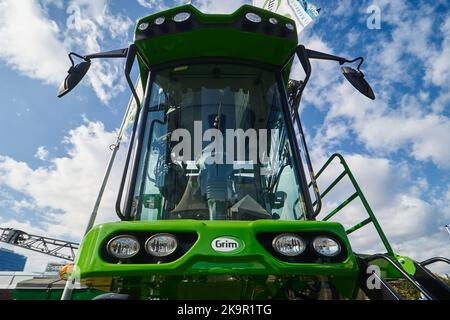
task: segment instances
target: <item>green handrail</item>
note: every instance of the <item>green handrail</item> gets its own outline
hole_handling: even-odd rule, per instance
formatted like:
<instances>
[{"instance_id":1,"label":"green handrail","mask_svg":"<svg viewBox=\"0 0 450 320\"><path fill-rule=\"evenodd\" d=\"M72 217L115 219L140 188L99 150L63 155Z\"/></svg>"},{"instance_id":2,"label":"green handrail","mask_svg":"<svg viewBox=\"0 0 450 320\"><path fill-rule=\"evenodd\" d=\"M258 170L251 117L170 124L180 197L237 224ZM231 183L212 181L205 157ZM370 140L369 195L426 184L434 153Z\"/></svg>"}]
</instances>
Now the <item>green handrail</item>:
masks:
<instances>
[{"instance_id":1,"label":"green handrail","mask_svg":"<svg viewBox=\"0 0 450 320\"><path fill-rule=\"evenodd\" d=\"M348 176L356 192L354 193L326 216L322 221L326 221L334 216L355 199L359 197L369 217L352 227L346 230L346 234L350 234L358 230L371 222L373 224L387 251L387 253L395 258L395 254L389 242L373 212L368 202L351 171L346 162L341 154L335 153L327 161L317 174L315 179L318 179L325 170L332 162L334 159L338 158L344 170L325 190L320 196L322 198L326 196L345 176ZM308 187L311 187L311 182Z\"/></svg>"}]
</instances>

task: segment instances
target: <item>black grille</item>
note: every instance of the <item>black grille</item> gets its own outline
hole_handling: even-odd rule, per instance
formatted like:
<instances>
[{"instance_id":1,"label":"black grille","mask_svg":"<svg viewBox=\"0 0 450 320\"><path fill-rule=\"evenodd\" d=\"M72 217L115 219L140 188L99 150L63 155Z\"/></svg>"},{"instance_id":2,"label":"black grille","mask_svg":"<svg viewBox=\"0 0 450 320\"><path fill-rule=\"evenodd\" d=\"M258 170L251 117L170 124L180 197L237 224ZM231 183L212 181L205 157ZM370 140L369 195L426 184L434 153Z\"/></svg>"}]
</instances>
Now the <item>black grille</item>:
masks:
<instances>
[{"instance_id":1,"label":"black grille","mask_svg":"<svg viewBox=\"0 0 450 320\"><path fill-rule=\"evenodd\" d=\"M285 233L280 232L276 233L257 233L257 239L263 246L270 253L276 258L282 261L292 263L338 263L345 260L348 254L345 246L342 240L336 235L332 233L322 232L287 232ZM275 251L272 245L274 238L282 234L295 234L304 240L306 244L306 248L304 252L298 256L292 257L285 256ZM337 256L331 257L324 257L315 251L312 244L314 239L320 236L325 236L331 238L340 244L341 250Z\"/></svg>"},{"instance_id":2,"label":"black grille","mask_svg":"<svg viewBox=\"0 0 450 320\"><path fill-rule=\"evenodd\" d=\"M111 235L105 240L101 247L100 252L102 259L109 263L118 263L119 261L124 264L147 264L166 263L174 261L183 256L194 244L198 238L197 233L172 232L168 231L148 232L134 232L125 231L121 232L118 232ZM110 240L121 235L128 235L136 237L140 245L140 252L135 256L128 259L118 259L111 256L107 251L107 245ZM167 257L155 257L146 252L145 245L146 241L152 236L161 233L168 233L176 237L178 244L176 251Z\"/></svg>"}]
</instances>

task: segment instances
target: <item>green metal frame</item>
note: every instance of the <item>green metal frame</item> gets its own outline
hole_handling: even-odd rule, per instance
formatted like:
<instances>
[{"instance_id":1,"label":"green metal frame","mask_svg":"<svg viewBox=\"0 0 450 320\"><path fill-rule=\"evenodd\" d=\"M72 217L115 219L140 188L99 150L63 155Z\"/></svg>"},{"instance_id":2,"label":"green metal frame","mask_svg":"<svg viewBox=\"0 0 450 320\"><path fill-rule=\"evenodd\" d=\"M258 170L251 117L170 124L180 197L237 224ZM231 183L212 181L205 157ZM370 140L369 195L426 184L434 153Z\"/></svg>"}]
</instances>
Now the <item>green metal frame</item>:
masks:
<instances>
[{"instance_id":1,"label":"green metal frame","mask_svg":"<svg viewBox=\"0 0 450 320\"><path fill-rule=\"evenodd\" d=\"M335 153L330 157L316 175L317 180L325 170L335 159L339 159L340 163L344 169L342 173L319 195L323 198L347 175L354 188L355 192L338 206L323 218L322 221L328 221L338 213L350 203L357 198L359 198L363 205L369 217L346 230L347 235L352 233L371 223L373 224L389 256L394 257L396 256L387 238L382 229L367 200L349 167L341 154ZM308 187L312 187L312 183L310 183ZM312 204L315 205L316 201Z\"/></svg>"},{"instance_id":2,"label":"green metal frame","mask_svg":"<svg viewBox=\"0 0 450 320\"><path fill-rule=\"evenodd\" d=\"M79 279L86 279L100 277L111 277L134 278L139 283L146 283L145 279L151 276L166 276L168 281L178 277L201 276L205 277L226 275L235 276L266 276L270 275L282 278L296 277L330 277L331 281L343 296L350 298L354 296L359 267L355 256L341 224L334 222L310 221L276 221L268 220L246 221L209 221L187 220L161 220L159 221L137 221L108 223L96 226L89 232L83 240L77 260L74 276ZM156 264L118 264L105 261L101 253L104 249L107 241L117 234L128 234L132 232L146 232L150 233L167 232L171 233L184 232L196 233L199 237L194 244L183 256L172 262ZM290 263L279 260L266 250L257 239L256 234L269 232L274 233L330 233L341 240L345 247L348 254L344 261L335 263L322 262L312 263ZM239 240L242 245L240 250L228 253L216 252L211 246L212 240L224 236L231 237Z\"/></svg>"},{"instance_id":3,"label":"green metal frame","mask_svg":"<svg viewBox=\"0 0 450 320\"><path fill-rule=\"evenodd\" d=\"M262 63L284 68L284 75L287 82L292 62L292 56L298 44L296 28L285 34L285 24L295 25L293 20L281 15L259 8L248 5L243 5L234 12L229 14L209 14L203 13L191 5L185 5L150 15L139 20L136 25L134 41L138 49L138 59L143 87L146 88L148 73L153 67L162 64L195 59L214 58L236 59ZM190 21L186 26L178 25L172 21L173 16L180 12L187 12L191 13ZM263 21L257 26L245 26L245 15L249 12L257 13ZM164 17L166 22L161 26L154 25L154 20L159 17ZM273 26L268 22L270 18L275 18L279 21L277 26ZM148 29L144 31L138 28L143 23L149 23Z\"/></svg>"}]
</instances>

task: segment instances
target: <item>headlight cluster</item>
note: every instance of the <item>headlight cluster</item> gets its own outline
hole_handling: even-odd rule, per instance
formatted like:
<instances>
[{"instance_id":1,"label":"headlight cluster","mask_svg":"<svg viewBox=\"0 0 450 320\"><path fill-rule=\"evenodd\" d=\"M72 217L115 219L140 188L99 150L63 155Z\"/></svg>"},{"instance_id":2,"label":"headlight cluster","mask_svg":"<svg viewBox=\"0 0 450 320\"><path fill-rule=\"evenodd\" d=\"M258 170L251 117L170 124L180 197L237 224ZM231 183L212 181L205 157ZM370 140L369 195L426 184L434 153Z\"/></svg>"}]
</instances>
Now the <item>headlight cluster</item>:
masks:
<instances>
[{"instance_id":1,"label":"headlight cluster","mask_svg":"<svg viewBox=\"0 0 450 320\"><path fill-rule=\"evenodd\" d=\"M213 19L204 17L187 8L180 8L180 12L163 12L154 16L149 17L139 22L136 32L135 40L142 40L165 35L174 34L179 32L188 31L199 29L221 29L222 27L228 27L247 32L256 33L290 39L288 40L297 41L297 35L295 31L295 22L279 16L273 15L267 12L259 12L256 8L249 8L240 9L239 14L232 15L232 20L218 17Z\"/></svg>"},{"instance_id":2,"label":"headlight cluster","mask_svg":"<svg viewBox=\"0 0 450 320\"><path fill-rule=\"evenodd\" d=\"M272 246L275 251L280 254L289 257L295 257L300 255L304 252L307 247L307 242L301 237L295 234L282 234L275 237L272 242ZM334 257L338 255L341 251L341 246L338 242L331 238L326 236L318 236L313 239L311 243L314 251L322 256L327 257Z\"/></svg>"},{"instance_id":3,"label":"headlight cluster","mask_svg":"<svg viewBox=\"0 0 450 320\"><path fill-rule=\"evenodd\" d=\"M113 257L119 259L128 259L137 255L140 251L141 247L139 242L136 237L129 235L121 235L113 238L108 242L106 248L108 253ZM178 242L175 236L167 233L160 233L152 236L145 242L145 251L150 255L156 257L166 257L174 253L178 247Z\"/></svg>"},{"instance_id":4,"label":"headlight cluster","mask_svg":"<svg viewBox=\"0 0 450 320\"><path fill-rule=\"evenodd\" d=\"M177 23L181 23L185 22L189 20L191 16L191 12L184 11L176 14L172 17L172 20ZM163 16L161 16L154 19L153 23L158 26L162 25L166 22L166 18ZM150 25L148 23L144 22L139 25L139 29L143 31L143 30L148 29L146 28Z\"/></svg>"},{"instance_id":5,"label":"headlight cluster","mask_svg":"<svg viewBox=\"0 0 450 320\"><path fill-rule=\"evenodd\" d=\"M262 22L262 18L257 14L252 12L248 12L245 16L246 19L252 23L257 24ZM291 32L295 30L295 26L294 25L290 23L287 23L283 26L290 32ZM274 17L270 17L269 20L270 24L276 26L274 25L278 25L278 20Z\"/></svg>"}]
</instances>

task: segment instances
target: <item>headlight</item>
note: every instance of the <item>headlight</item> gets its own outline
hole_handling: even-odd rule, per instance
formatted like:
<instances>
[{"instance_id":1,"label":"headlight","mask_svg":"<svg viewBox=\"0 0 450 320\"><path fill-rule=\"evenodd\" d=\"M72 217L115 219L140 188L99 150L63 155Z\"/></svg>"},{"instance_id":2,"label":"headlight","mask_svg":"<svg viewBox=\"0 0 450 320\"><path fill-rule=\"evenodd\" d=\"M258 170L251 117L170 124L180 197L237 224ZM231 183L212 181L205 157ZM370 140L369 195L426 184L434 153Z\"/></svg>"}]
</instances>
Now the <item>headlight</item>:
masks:
<instances>
[{"instance_id":1,"label":"headlight","mask_svg":"<svg viewBox=\"0 0 450 320\"><path fill-rule=\"evenodd\" d=\"M314 239L313 244L314 249L320 254L324 256L331 257L338 255L340 253L341 249L340 245L334 240L330 238L326 237L318 237Z\"/></svg>"},{"instance_id":2,"label":"headlight","mask_svg":"<svg viewBox=\"0 0 450 320\"><path fill-rule=\"evenodd\" d=\"M247 13L245 16L247 20L248 20L254 23L260 23L262 20L260 16L254 13Z\"/></svg>"},{"instance_id":3,"label":"headlight","mask_svg":"<svg viewBox=\"0 0 450 320\"><path fill-rule=\"evenodd\" d=\"M305 243L300 237L294 234L281 234L272 240L272 245L275 250L279 253L286 256L297 256L301 254L306 249Z\"/></svg>"},{"instance_id":4,"label":"headlight","mask_svg":"<svg viewBox=\"0 0 450 320\"><path fill-rule=\"evenodd\" d=\"M286 27L289 31L294 31L295 27L293 24L289 23L288 23L285 25Z\"/></svg>"},{"instance_id":5,"label":"headlight","mask_svg":"<svg viewBox=\"0 0 450 320\"><path fill-rule=\"evenodd\" d=\"M157 17L154 21L155 25L161 25L165 22L165 18L163 17Z\"/></svg>"},{"instance_id":6,"label":"headlight","mask_svg":"<svg viewBox=\"0 0 450 320\"><path fill-rule=\"evenodd\" d=\"M174 235L163 233L153 235L153 236L148 239L145 245L146 251L150 254L154 256L161 257L167 256L171 254L176 250L178 245L177 240Z\"/></svg>"},{"instance_id":7,"label":"headlight","mask_svg":"<svg viewBox=\"0 0 450 320\"><path fill-rule=\"evenodd\" d=\"M144 31L149 27L149 23L145 22L142 23L138 26L139 30Z\"/></svg>"},{"instance_id":8,"label":"headlight","mask_svg":"<svg viewBox=\"0 0 450 320\"><path fill-rule=\"evenodd\" d=\"M276 18L272 17L269 19L269 22L274 25L278 24L278 20Z\"/></svg>"},{"instance_id":9,"label":"headlight","mask_svg":"<svg viewBox=\"0 0 450 320\"><path fill-rule=\"evenodd\" d=\"M173 18L174 21L180 23L178 22L183 22L189 19L191 15L189 12L181 12L177 14L176 14Z\"/></svg>"},{"instance_id":10,"label":"headlight","mask_svg":"<svg viewBox=\"0 0 450 320\"><path fill-rule=\"evenodd\" d=\"M112 256L119 259L125 259L130 258L134 256L138 253L140 249L140 245L136 238L132 236L125 235L121 235L114 238L109 241L107 245L107 252Z\"/></svg>"}]
</instances>

